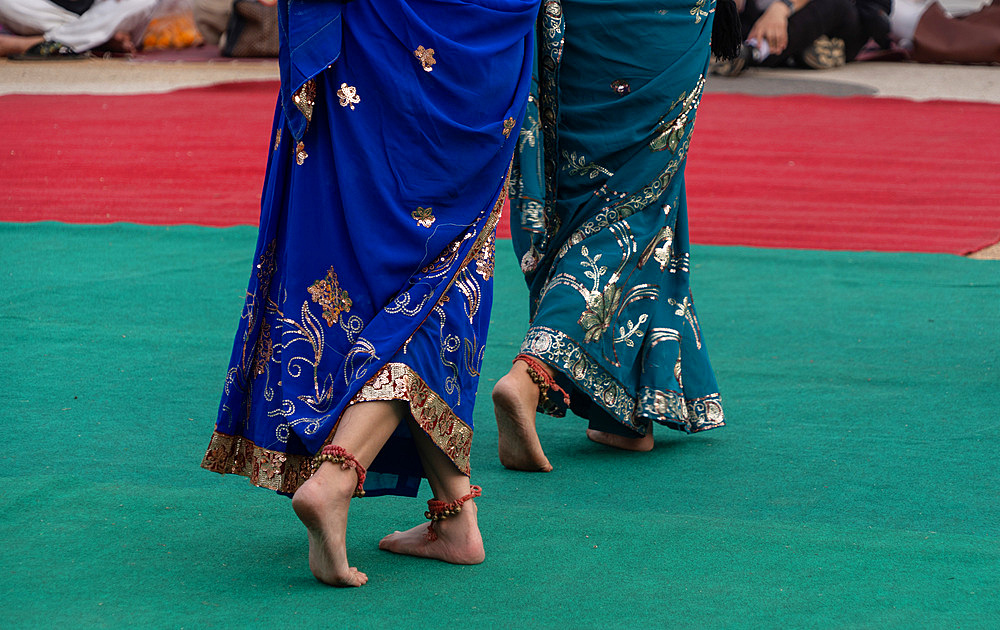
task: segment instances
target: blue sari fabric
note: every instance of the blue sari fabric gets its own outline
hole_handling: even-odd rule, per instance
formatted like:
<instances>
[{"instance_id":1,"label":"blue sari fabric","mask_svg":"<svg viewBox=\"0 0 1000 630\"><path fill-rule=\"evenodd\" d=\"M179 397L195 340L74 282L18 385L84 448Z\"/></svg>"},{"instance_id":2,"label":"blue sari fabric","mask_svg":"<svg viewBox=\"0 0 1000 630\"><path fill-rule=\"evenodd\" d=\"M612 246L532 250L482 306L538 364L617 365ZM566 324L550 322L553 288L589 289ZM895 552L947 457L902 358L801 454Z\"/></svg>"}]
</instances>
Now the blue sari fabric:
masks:
<instances>
[{"instance_id":1,"label":"blue sari fabric","mask_svg":"<svg viewBox=\"0 0 1000 630\"><path fill-rule=\"evenodd\" d=\"M644 435L653 421L690 433L723 425L722 406L689 289L689 248L683 170L706 72L715 0L546 0L543 4L538 27L538 50L532 92L512 176L512 236L530 291L531 324L520 351L540 359L557 370L556 380L570 392L570 407L598 429L632 437ZM563 416L566 405L550 398L540 406L540 411Z\"/></svg>"},{"instance_id":2,"label":"blue sari fabric","mask_svg":"<svg viewBox=\"0 0 1000 630\"><path fill-rule=\"evenodd\" d=\"M337 422L349 404L379 400L406 400L417 423L466 475L473 428L472 414L492 298L494 232L506 194L507 177L530 84L533 24L537 15L537 1L354 0L346 3L315 0L286 0L280 3L282 83L265 183L254 266L237 332L217 425L202 466L216 472L244 474L256 485L291 494L311 473L311 459L333 436ZM423 472L407 425L403 422L369 469L366 492L415 495Z\"/></svg>"}]
</instances>

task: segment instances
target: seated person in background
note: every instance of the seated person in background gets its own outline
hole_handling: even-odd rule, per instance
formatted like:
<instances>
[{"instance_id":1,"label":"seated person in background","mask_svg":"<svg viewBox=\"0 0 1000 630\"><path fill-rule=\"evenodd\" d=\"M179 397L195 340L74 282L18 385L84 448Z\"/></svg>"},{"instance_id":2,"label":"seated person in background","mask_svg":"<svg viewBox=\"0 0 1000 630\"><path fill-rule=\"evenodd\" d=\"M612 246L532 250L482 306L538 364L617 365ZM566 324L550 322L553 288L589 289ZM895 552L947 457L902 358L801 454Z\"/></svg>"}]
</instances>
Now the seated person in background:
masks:
<instances>
[{"instance_id":1,"label":"seated person in background","mask_svg":"<svg viewBox=\"0 0 1000 630\"><path fill-rule=\"evenodd\" d=\"M194 20L199 31L208 45L220 45L220 39L225 32L233 7L233 0L194 0L193 5Z\"/></svg>"},{"instance_id":2,"label":"seated person in background","mask_svg":"<svg viewBox=\"0 0 1000 630\"><path fill-rule=\"evenodd\" d=\"M194 19L198 29L208 44L218 46L222 55L228 57L276 57L278 53L279 34L277 0L193 0Z\"/></svg>"},{"instance_id":3,"label":"seated person in background","mask_svg":"<svg viewBox=\"0 0 1000 630\"><path fill-rule=\"evenodd\" d=\"M838 67L855 57L873 33L863 22L860 7L852 0L737 0L745 42L740 55L735 60L713 63L712 73L724 76L738 76L749 66L780 67L791 66L818 69ZM881 9L884 30L888 30L887 10ZM888 0L868 0L870 4L885 4L887 9Z\"/></svg>"},{"instance_id":4,"label":"seated person in background","mask_svg":"<svg viewBox=\"0 0 1000 630\"><path fill-rule=\"evenodd\" d=\"M0 54L22 59L44 59L73 58L93 49L101 48L114 52L133 53L153 12L158 0L0 0L0 21L15 35L0 35Z\"/></svg>"},{"instance_id":5,"label":"seated person in background","mask_svg":"<svg viewBox=\"0 0 1000 630\"><path fill-rule=\"evenodd\" d=\"M952 16L935 0L896 0L891 16L892 38L907 52L913 61L929 63L1000 64L1000 0L995 0L976 11L965 15Z\"/></svg>"}]
</instances>

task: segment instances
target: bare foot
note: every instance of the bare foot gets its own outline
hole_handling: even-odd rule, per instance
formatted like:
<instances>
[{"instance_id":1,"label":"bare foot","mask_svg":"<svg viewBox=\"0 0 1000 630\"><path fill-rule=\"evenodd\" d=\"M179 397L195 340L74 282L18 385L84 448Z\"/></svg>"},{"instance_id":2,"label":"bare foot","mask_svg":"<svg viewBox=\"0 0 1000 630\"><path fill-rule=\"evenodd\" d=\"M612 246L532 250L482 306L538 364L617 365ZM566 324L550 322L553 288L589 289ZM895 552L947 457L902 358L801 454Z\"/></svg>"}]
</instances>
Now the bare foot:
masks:
<instances>
[{"instance_id":1,"label":"bare foot","mask_svg":"<svg viewBox=\"0 0 1000 630\"><path fill-rule=\"evenodd\" d=\"M307 528L309 545L309 563L311 571L318 580L333 586L362 586L369 580L366 575L348 564L346 552L346 528L349 505L357 480L353 470L344 470L332 463L325 463L293 494L292 505L295 513Z\"/></svg>"},{"instance_id":2,"label":"bare foot","mask_svg":"<svg viewBox=\"0 0 1000 630\"><path fill-rule=\"evenodd\" d=\"M624 450L647 452L652 450L654 446L653 432L649 429L643 438L629 438L614 434L591 429L587 429L586 434L589 439L597 443Z\"/></svg>"},{"instance_id":3,"label":"bare foot","mask_svg":"<svg viewBox=\"0 0 1000 630\"><path fill-rule=\"evenodd\" d=\"M428 539L428 524L422 524L402 532L397 531L384 537L379 544L380 549L399 554L435 559L454 564L468 565L481 563L485 558L484 547L476 516L477 509L473 500L466 502L459 514L435 523L434 527L437 538L432 541Z\"/></svg>"},{"instance_id":4,"label":"bare foot","mask_svg":"<svg viewBox=\"0 0 1000 630\"><path fill-rule=\"evenodd\" d=\"M535 428L535 418L539 395L538 386L531 380L524 363L518 361L513 366L510 372L499 380L492 392L499 437L499 460L508 469L532 472L548 472L553 469L542 448Z\"/></svg>"},{"instance_id":5,"label":"bare foot","mask_svg":"<svg viewBox=\"0 0 1000 630\"><path fill-rule=\"evenodd\" d=\"M95 49L97 52L106 52L130 54L136 53L137 49L133 40L130 34L126 32L119 31L114 34L111 39Z\"/></svg>"},{"instance_id":6,"label":"bare foot","mask_svg":"<svg viewBox=\"0 0 1000 630\"><path fill-rule=\"evenodd\" d=\"M4 57L10 55L21 54L27 51L31 47L44 41L43 36L27 36L0 34L0 57Z\"/></svg>"}]
</instances>

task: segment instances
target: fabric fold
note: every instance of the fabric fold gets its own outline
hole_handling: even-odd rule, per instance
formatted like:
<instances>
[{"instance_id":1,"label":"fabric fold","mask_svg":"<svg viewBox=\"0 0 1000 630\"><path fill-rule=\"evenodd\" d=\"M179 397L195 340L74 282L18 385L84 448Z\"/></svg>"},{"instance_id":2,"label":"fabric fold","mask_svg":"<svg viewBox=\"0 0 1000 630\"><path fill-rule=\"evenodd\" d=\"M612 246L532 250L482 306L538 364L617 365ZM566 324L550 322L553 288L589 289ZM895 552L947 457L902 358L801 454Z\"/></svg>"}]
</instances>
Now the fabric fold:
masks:
<instances>
[{"instance_id":1,"label":"fabric fold","mask_svg":"<svg viewBox=\"0 0 1000 630\"><path fill-rule=\"evenodd\" d=\"M415 0L389 3L361 0L345 3L291 0L280 5L288 44L282 63L282 90L265 184L255 263L229 369L213 445L203 465L211 470L248 474L254 483L289 493L310 474L303 464L333 438L338 420L349 405L372 400L405 400L417 425L468 475L474 404L491 306L495 228L506 196L508 174L530 80L532 3L515 1L486 3ZM415 494L423 473L407 423L402 423L370 467L366 494Z\"/></svg>"}]
</instances>

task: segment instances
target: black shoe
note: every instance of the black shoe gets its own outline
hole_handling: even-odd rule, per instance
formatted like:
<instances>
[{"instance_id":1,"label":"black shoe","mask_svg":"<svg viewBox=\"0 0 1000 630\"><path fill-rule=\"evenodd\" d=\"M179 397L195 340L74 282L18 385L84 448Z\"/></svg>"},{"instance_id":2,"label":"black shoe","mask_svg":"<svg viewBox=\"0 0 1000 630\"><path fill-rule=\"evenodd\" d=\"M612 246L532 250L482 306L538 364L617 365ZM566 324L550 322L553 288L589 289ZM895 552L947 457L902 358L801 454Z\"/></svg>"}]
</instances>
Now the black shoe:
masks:
<instances>
[{"instance_id":1,"label":"black shoe","mask_svg":"<svg viewBox=\"0 0 1000 630\"><path fill-rule=\"evenodd\" d=\"M721 60L714 57L710 64L709 71L712 75L727 77L736 77L742 74L749 65L753 65L755 48L745 42L741 47L738 56L730 60Z\"/></svg>"},{"instance_id":2,"label":"black shoe","mask_svg":"<svg viewBox=\"0 0 1000 630\"><path fill-rule=\"evenodd\" d=\"M22 53L8 56L9 60L31 61L54 60L66 60L85 59L91 57L90 53L78 53L68 46L56 41L44 41L33 46Z\"/></svg>"},{"instance_id":3,"label":"black shoe","mask_svg":"<svg viewBox=\"0 0 1000 630\"><path fill-rule=\"evenodd\" d=\"M842 66L846 63L845 42L839 38L830 38L824 35L816 39L802 54L801 58L804 65L813 69L829 69Z\"/></svg>"}]
</instances>

